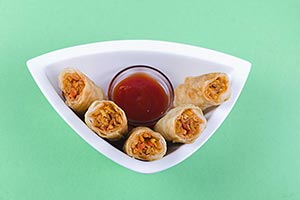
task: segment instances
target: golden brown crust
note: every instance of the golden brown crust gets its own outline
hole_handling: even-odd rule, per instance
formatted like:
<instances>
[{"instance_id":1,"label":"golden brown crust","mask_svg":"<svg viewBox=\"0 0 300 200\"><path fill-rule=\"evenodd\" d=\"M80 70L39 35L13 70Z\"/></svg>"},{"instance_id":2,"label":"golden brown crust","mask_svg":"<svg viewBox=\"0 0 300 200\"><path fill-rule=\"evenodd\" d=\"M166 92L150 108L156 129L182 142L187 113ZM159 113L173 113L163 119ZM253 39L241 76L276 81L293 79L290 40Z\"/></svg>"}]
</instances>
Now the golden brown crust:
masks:
<instances>
[{"instance_id":1,"label":"golden brown crust","mask_svg":"<svg viewBox=\"0 0 300 200\"><path fill-rule=\"evenodd\" d=\"M166 154L167 148L166 142L165 140L160 133L154 131L149 128L145 127L137 127L132 130L129 137L126 141L123 148L125 152L125 153L134 158L141 159L139 160L151 161L160 159Z\"/></svg>"},{"instance_id":2,"label":"golden brown crust","mask_svg":"<svg viewBox=\"0 0 300 200\"><path fill-rule=\"evenodd\" d=\"M182 143L191 143L195 141L200 135L204 130L206 126L206 120L200 108L196 106L189 104L185 104L187 105L182 105L174 108L169 111L165 116L158 121L154 127L154 130L160 132L167 141Z\"/></svg>"},{"instance_id":3,"label":"golden brown crust","mask_svg":"<svg viewBox=\"0 0 300 200\"><path fill-rule=\"evenodd\" d=\"M229 77L224 73L210 73L199 76L193 77L187 77L184 82L185 83L180 84L176 87L174 92L175 94L174 102L174 106L177 106L185 104L192 104L198 106L203 110L212 106L216 106L226 101L230 98L231 94Z\"/></svg>"},{"instance_id":4,"label":"golden brown crust","mask_svg":"<svg viewBox=\"0 0 300 200\"><path fill-rule=\"evenodd\" d=\"M127 119L125 114L123 110L114 103L115 102L105 100L99 101L97 100L92 103L85 115L85 121L88 127L101 137L104 138L114 141L114 140L118 140L126 136L128 130Z\"/></svg>"},{"instance_id":5,"label":"golden brown crust","mask_svg":"<svg viewBox=\"0 0 300 200\"><path fill-rule=\"evenodd\" d=\"M65 68L60 74L58 78L58 83L61 90L65 99L65 103L71 108L79 115L83 115L91 104L96 100L101 100L106 99L103 90L99 87L83 73L76 69L70 68Z\"/></svg>"}]
</instances>

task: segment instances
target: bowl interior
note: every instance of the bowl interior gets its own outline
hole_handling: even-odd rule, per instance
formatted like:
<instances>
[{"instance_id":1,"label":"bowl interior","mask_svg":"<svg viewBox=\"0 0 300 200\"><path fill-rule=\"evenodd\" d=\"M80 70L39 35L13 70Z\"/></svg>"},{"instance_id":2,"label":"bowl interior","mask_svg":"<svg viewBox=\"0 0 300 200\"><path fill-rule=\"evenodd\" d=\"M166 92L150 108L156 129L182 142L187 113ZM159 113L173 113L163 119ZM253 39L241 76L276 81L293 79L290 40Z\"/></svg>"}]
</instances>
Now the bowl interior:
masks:
<instances>
[{"instance_id":1,"label":"bowl interior","mask_svg":"<svg viewBox=\"0 0 300 200\"><path fill-rule=\"evenodd\" d=\"M182 51L173 49L172 44L164 43L157 43L154 45L161 45L169 51L157 51L152 48L145 49L145 41L141 42L133 41L131 46L135 45L136 49L118 49L106 51L104 46L100 43L89 49L89 46L80 47L80 46L40 56L31 60L27 63L30 71L44 94L54 108L71 127L85 140L97 150L114 161L132 170L144 173L151 173L161 171L177 164L182 161L202 146L221 124L231 110L239 95L247 78L250 68L250 63L230 56L208 50L195 48L184 45ZM122 143L110 143L97 136L89 129L85 126L84 122L80 119L66 106L57 82L57 78L62 69L68 67L76 68L84 73L107 93L109 84L114 75L124 68L132 65L146 65L154 67L160 70L169 78L172 83L174 88L188 76L195 76L211 72L224 72L228 74L231 80L232 94L231 99L218 107L211 109L205 113L207 120L207 127L200 137L192 144L178 145L168 145L168 151L166 156L160 160L152 162L146 162L133 159L124 154L121 150ZM210 55L216 53L214 58L219 56L219 59L212 59ZM185 49L195 53L190 55L186 53ZM205 53L209 54L205 60ZM119 47L123 43L119 42ZM79 50L85 49L85 51Z\"/></svg>"}]
</instances>

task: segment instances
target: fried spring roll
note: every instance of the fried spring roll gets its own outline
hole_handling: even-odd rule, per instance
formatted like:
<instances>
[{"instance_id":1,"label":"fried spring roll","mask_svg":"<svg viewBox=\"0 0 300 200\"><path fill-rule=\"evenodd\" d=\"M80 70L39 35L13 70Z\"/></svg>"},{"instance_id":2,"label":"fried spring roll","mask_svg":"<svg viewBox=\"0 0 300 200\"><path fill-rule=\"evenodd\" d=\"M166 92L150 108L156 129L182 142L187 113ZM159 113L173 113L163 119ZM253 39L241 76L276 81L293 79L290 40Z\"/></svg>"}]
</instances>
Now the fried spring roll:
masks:
<instances>
[{"instance_id":1,"label":"fried spring roll","mask_svg":"<svg viewBox=\"0 0 300 200\"><path fill-rule=\"evenodd\" d=\"M189 104L185 104L187 105L182 105L174 108L169 111L165 116L158 121L154 127L154 131L160 132L167 141L171 141L174 143L178 142L179 143L191 143L195 141L203 131L206 127L206 120L200 108L196 106Z\"/></svg>"},{"instance_id":2,"label":"fried spring roll","mask_svg":"<svg viewBox=\"0 0 300 200\"><path fill-rule=\"evenodd\" d=\"M84 114L93 101L98 100L103 100L105 97L103 90L99 87L83 73L76 69L70 68L65 68L59 75L58 80L58 84L62 92L65 99L65 103L71 108L79 115L84 115Z\"/></svg>"},{"instance_id":3,"label":"fried spring roll","mask_svg":"<svg viewBox=\"0 0 300 200\"><path fill-rule=\"evenodd\" d=\"M98 135L103 138L105 138L112 141L118 140L122 138L126 135L128 130L127 119L125 114L123 110L114 103L114 102L106 100L101 100L103 101L94 101L91 105L88 110L85 114L85 122L90 129L92 130Z\"/></svg>"},{"instance_id":4,"label":"fried spring roll","mask_svg":"<svg viewBox=\"0 0 300 200\"><path fill-rule=\"evenodd\" d=\"M177 106L185 104L193 104L200 107L203 110L212 106L216 106L226 101L230 98L231 94L230 84L229 77L224 73L210 73L199 76L195 77L187 77L183 84L178 85L175 89L175 93L174 106Z\"/></svg>"},{"instance_id":5,"label":"fried spring roll","mask_svg":"<svg viewBox=\"0 0 300 200\"><path fill-rule=\"evenodd\" d=\"M167 148L166 142L165 140L160 133L154 131L149 128L145 127L137 127L132 130L129 137L126 141L123 148L125 152L125 153L134 158L147 161L151 161L160 159L166 154Z\"/></svg>"}]
</instances>

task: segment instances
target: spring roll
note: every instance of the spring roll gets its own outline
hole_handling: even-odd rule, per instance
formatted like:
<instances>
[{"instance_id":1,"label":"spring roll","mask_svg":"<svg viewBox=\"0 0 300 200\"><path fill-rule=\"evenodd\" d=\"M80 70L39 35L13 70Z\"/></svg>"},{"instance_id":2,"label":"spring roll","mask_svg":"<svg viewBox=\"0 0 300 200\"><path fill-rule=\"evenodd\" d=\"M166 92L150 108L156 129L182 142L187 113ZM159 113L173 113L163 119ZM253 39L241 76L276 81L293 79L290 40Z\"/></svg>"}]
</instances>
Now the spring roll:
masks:
<instances>
[{"instance_id":1,"label":"spring roll","mask_svg":"<svg viewBox=\"0 0 300 200\"><path fill-rule=\"evenodd\" d=\"M112 101L104 100L98 101L98 100L93 102L85 114L85 122L89 128L95 132L98 135L103 138L105 138L112 141L118 140L126 136L128 130L127 119L125 114L124 111L113 102Z\"/></svg>"},{"instance_id":2,"label":"spring roll","mask_svg":"<svg viewBox=\"0 0 300 200\"><path fill-rule=\"evenodd\" d=\"M206 127L206 120L200 108L191 104L186 104L174 108L169 111L165 116L158 121L154 127L154 130L161 133L166 140L175 143L191 143L195 141L200 135Z\"/></svg>"},{"instance_id":3,"label":"spring roll","mask_svg":"<svg viewBox=\"0 0 300 200\"><path fill-rule=\"evenodd\" d=\"M126 141L123 148L125 152L125 153L134 158L147 161L151 161L160 159L166 154L167 148L166 142L165 140L160 133L154 131L149 128L145 127L137 127L132 130L129 137Z\"/></svg>"},{"instance_id":4,"label":"spring roll","mask_svg":"<svg viewBox=\"0 0 300 200\"><path fill-rule=\"evenodd\" d=\"M203 110L210 107L219 105L229 99L231 95L230 83L229 78L226 73L210 73L199 76L195 77L187 77L183 84L179 84L175 89L174 107L185 104L193 104L200 107Z\"/></svg>"},{"instance_id":5,"label":"spring roll","mask_svg":"<svg viewBox=\"0 0 300 200\"><path fill-rule=\"evenodd\" d=\"M98 100L103 100L105 97L104 93L102 89L95 85L95 83L91 80L83 73L76 69L70 68L65 68L59 75L58 80L58 84L62 92L65 99L65 103L76 113L81 116L86 112L88 108L92 103L93 101Z\"/></svg>"}]
</instances>

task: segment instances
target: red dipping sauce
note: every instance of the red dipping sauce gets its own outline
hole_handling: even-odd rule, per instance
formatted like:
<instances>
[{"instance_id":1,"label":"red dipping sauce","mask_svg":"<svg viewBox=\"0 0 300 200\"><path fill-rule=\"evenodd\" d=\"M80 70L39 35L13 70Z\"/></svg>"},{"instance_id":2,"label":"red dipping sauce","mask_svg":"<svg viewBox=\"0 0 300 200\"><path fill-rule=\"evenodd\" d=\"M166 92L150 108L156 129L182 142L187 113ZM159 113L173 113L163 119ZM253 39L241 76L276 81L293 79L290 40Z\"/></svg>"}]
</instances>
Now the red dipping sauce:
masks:
<instances>
[{"instance_id":1,"label":"red dipping sauce","mask_svg":"<svg viewBox=\"0 0 300 200\"><path fill-rule=\"evenodd\" d=\"M121 78L117 81L113 79L110 85L109 94L110 99L123 109L127 117L130 124L134 126L150 126L154 124L157 120L165 114L168 109L172 106L173 96L173 91L172 84L170 89L169 87L170 81L159 71L154 68L146 66L135 66L124 69L124 71L134 71ZM135 70L142 68L146 68L146 70ZM167 80L167 84L162 78ZM119 77L120 73L116 76ZM151 73L147 72L150 70Z\"/></svg>"},{"instance_id":2,"label":"red dipping sauce","mask_svg":"<svg viewBox=\"0 0 300 200\"><path fill-rule=\"evenodd\" d=\"M125 112L128 118L132 120L139 121L148 121L157 118L164 113L168 106L168 98L166 92L158 82L158 81L154 79L148 75L143 73L136 73L124 79L116 85L114 90L113 97L114 102L122 108Z\"/></svg>"}]
</instances>

